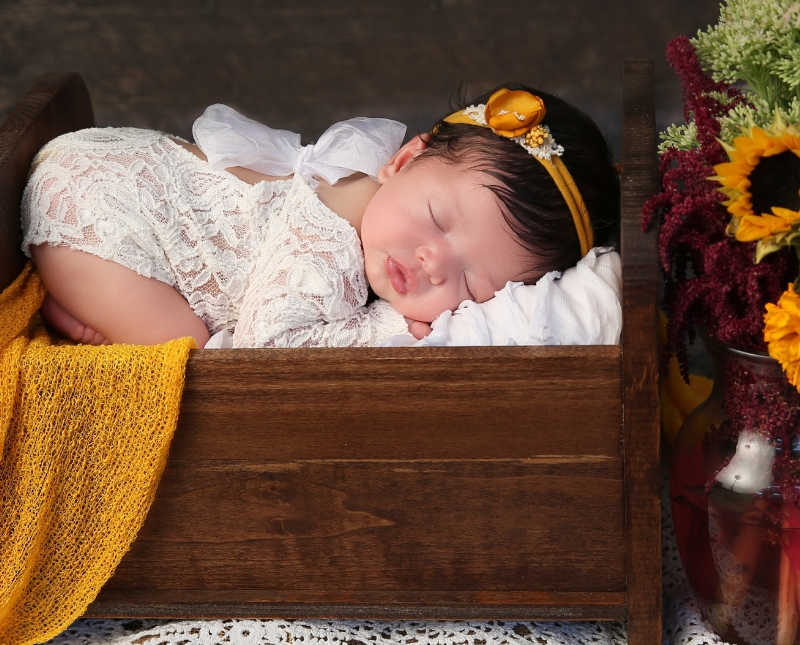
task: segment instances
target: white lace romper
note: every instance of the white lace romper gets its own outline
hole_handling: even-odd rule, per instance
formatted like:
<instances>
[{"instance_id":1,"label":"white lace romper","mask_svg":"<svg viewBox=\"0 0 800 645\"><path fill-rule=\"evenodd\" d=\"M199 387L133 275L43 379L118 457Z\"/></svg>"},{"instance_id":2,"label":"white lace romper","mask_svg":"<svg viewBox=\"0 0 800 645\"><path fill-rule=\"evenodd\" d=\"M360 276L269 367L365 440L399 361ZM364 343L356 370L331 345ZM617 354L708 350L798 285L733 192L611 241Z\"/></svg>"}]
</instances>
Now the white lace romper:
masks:
<instances>
[{"instance_id":1,"label":"white lace romper","mask_svg":"<svg viewBox=\"0 0 800 645\"><path fill-rule=\"evenodd\" d=\"M177 288L212 334L222 330L232 331L234 347L348 346L373 345L407 330L405 320L382 299L365 306L367 291L360 241L354 228L324 205L302 177L248 184L227 171L217 170L161 132L132 128L93 128L63 135L49 142L36 156L21 204L23 251L30 257L29 246L44 243L68 246L121 264L143 276L155 278Z\"/></svg>"}]
</instances>

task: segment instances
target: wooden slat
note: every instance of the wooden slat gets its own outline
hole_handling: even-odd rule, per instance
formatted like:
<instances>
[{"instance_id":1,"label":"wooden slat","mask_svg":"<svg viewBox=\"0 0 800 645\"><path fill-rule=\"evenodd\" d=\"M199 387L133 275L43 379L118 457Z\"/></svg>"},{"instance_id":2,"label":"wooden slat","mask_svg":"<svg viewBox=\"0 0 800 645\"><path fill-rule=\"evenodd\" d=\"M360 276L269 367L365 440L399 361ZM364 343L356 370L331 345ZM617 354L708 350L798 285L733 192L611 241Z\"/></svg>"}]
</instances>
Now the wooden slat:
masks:
<instances>
[{"instance_id":1,"label":"wooden slat","mask_svg":"<svg viewBox=\"0 0 800 645\"><path fill-rule=\"evenodd\" d=\"M213 616L214 606L200 604L198 590L218 589L232 615L248 615L257 589L260 615L285 616L288 607L308 607L307 616L334 611L338 618L356 618L369 605L374 616L402 616L413 599L419 616L478 616L487 602L494 617L510 611L541 619L554 616L554 602L519 609L520 598L546 598L548 593L598 593L570 610L570 616L619 617L619 611L591 605L624 590L622 462L619 450L620 398L619 347L479 347L471 348L205 351L192 355L180 423L158 494L139 538L101 594L92 615L110 611L114 599L141 588L173 589L174 605Z\"/></svg>"},{"instance_id":2,"label":"wooden slat","mask_svg":"<svg viewBox=\"0 0 800 645\"><path fill-rule=\"evenodd\" d=\"M273 616L284 618L311 619L315 618L336 619L346 615L349 619L394 620L614 620L625 620L625 594L621 592L587 593L526 593L501 595L467 591L459 594L455 603L452 594L425 593L424 599L410 592L399 603L395 594L370 593L369 600L379 604L370 604L357 594L350 597L347 605L332 605L308 593L309 602L302 604L264 602L260 593L243 590L233 602L228 601L226 592L194 590L195 603L174 603L173 591L163 592L157 589L132 589L119 592L107 591L86 610L85 618L125 618L137 616L174 619L202 616L206 618L263 618Z\"/></svg>"},{"instance_id":3,"label":"wooden slat","mask_svg":"<svg viewBox=\"0 0 800 645\"><path fill-rule=\"evenodd\" d=\"M274 460L308 458L464 458L521 457L540 454L579 454L620 455L619 435L612 430L621 426L619 371L619 347L573 347L352 348L329 350L208 350L191 354L179 424L170 460L240 459L245 445L249 459Z\"/></svg>"},{"instance_id":4,"label":"wooden slat","mask_svg":"<svg viewBox=\"0 0 800 645\"><path fill-rule=\"evenodd\" d=\"M126 584L154 584L161 588L190 588L312 590L337 598L346 590L441 590L450 589L590 591L623 590L625 561L617 545L623 540L622 485L619 461L539 463L535 460L475 460L301 461L250 465L187 464L172 468L162 478L159 507L151 513L124 568L117 572L130 571Z\"/></svg>"},{"instance_id":5,"label":"wooden slat","mask_svg":"<svg viewBox=\"0 0 800 645\"><path fill-rule=\"evenodd\" d=\"M627 61L625 67L624 100L624 146L622 197L623 314L622 367L624 378L623 407L623 435L625 455L625 487L628 564L628 641L630 645L649 645L661 638L661 540L659 486L659 441L660 421L658 389L657 321L658 275L655 237L641 232L641 208L644 201L657 190L657 173L652 78L652 63L648 61Z\"/></svg>"},{"instance_id":6,"label":"wooden slat","mask_svg":"<svg viewBox=\"0 0 800 645\"><path fill-rule=\"evenodd\" d=\"M470 603L513 606L534 599L553 606L553 598L579 593L586 604L574 612L589 612L589 602L620 602L625 584L623 519L619 460L508 460L473 461L339 460L264 464L246 469L218 463L170 465L162 480L156 504L132 549L104 589L92 616L107 611L115 596L130 599L143 589L142 599L152 601L150 590L157 588L177 605L199 602L197 590L220 591L217 600L239 601L236 616L256 597L272 615L284 615L283 605L339 605L340 617L355 617L359 605L383 606L382 615L405 605L450 607ZM525 615L543 616L536 607L528 607Z\"/></svg>"}]
</instances>

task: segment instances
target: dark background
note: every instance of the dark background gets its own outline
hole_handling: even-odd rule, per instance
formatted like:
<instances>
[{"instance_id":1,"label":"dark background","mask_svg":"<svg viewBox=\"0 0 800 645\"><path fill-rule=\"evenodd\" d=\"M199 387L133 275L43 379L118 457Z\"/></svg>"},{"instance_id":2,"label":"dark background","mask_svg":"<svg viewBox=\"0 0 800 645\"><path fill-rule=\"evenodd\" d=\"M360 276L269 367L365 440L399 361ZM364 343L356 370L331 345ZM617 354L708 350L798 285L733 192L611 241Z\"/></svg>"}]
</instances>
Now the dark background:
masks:
<instances>
[{"instance_id":1,"label":"dark background","mask_svg":"<svg viewBox=\"0 0 800 645\"><path fill-rule=\"evenodd\" d=\"M98 124L152 127L190 138L192 120L210 103L225 102L272 126L303 132L305 140L316 138L332 121L357 115L384 116L407 122L410 134L429 128L434 119L449 111L450 99L462 84L470 96L505 81L520 81L562 96L595 117L615 151L619 150L622 61L628 57L651 58L656 64L656 102L660 126L681 118L679 85L664 60L665 43L678 34L692 35L718 18L717 0L675 0L668 2L612 0L446 0L374 2L351 0L196 0L0 1L0 116L41 74L54 71L79 71L88 84Z\"/></svg>"}]
</instances>

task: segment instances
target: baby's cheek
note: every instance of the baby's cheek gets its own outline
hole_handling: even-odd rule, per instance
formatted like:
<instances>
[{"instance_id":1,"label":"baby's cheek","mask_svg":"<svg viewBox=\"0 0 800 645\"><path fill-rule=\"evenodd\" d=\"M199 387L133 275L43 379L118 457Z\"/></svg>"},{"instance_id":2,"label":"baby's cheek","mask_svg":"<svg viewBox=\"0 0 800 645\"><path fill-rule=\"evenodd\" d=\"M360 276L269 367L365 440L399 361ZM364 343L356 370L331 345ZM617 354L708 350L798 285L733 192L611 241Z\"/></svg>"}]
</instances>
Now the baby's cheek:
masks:
<instances>
[{"instance_id":1,"label":"baby's cheek","mask_svg":"<svg viewBox=\"0 0 800 645\"><path fill-rule=\"evenodd\" d=\"M367 253L364 259L364 265L366 278L369 285L376 293L382 292L381 274L378 269L377 262L373 254Z\"/></svg>"},{"instance_id":2,"label":"baby's cheek","mask_svg":"<svg viewBox=\"0 0 800 645\"><path fill-rule=\"evenodd\" d=\"M442 313L447 310L454 311L461 302L460 297L447 294L437 294L435 298L428 299L426 302L421 303L419 310L420 315L416 319L426 322L432 322Z\"/></svg>"}]
</instances>

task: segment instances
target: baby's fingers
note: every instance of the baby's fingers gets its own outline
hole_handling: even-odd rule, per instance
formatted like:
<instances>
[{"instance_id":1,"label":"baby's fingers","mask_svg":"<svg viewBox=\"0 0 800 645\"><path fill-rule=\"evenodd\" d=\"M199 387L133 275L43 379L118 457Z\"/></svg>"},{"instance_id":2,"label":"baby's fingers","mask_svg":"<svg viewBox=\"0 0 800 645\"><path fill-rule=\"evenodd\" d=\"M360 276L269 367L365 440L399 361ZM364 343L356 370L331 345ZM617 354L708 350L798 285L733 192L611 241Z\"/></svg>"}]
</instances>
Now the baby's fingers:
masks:
<instances>
[{"instance_id":1,"label":"baby's fingers","mask_svg":"<svg viewBox=\"0 0 800 645\"><path fill-rule=\"evenodd\" d=\"M430 334L432 330L430 324L427 323L406 318L409 330L410 333L417 339L421 339Z\"/></svg>"}]
</instances>

